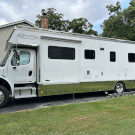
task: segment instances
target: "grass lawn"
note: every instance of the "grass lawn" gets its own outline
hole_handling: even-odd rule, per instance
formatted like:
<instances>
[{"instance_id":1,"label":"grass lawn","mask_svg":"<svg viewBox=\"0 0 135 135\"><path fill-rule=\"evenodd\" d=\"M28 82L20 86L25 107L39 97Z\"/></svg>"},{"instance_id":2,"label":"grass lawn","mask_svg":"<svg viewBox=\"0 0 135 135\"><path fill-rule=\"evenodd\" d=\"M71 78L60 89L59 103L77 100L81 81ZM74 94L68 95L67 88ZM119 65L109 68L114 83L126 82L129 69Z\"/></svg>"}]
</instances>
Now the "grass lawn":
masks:
<instances>
[{"instance_id":1,"label":"grass lawn","mask_svg":"<svg viewBox=\"0 0 135 135\"><path fill-rule=\"evenodd\" d=\"M0 135L4 135L7 134L9 135L14 134L18 135L22 134L33 135L35 134L48 135L88 135L134 135L135 133L135 96L130 96L126 97L123 97L101 101L85 103L73 104L69 104L62 106L49 107L45 108L25 111L12 113L10 114L1 114L0 117Z\"/></svg>"}]
</instances>

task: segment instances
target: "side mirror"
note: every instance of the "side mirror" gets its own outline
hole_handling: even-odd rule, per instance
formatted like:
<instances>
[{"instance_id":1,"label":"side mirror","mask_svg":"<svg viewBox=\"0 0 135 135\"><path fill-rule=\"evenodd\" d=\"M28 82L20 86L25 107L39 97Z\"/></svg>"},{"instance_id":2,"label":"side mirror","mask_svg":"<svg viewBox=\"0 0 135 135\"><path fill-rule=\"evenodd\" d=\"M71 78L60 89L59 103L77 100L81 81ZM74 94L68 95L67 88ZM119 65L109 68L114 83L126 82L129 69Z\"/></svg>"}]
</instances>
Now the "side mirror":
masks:
<instances>
[{"instance_id":1,"label":"side mirror","mask_svg":"<svg viewBox=\"0 0 135 135\"><path fill-rule=\"evenodd\" d=\"M15 51L13 57L11 61L11 65L13 66L13 69L16 69L17 65L18 67L20 63L20 51Z\"/></svg>"},{"instance_id":2,"label":"side mirror","mask_svg":"<svg viewBox=\"0 0 135 135\"><path fill-rule=\"evenodd\" d=\"M16 66L19 66L20 60L20 52L18 51L16 51Z\"/></svg>"},{"instance_id":3,"label":"side mirror","mask_svg":"<svg viewBox=\"0 0 135 135\"><path fill-rule=\"evenodd\" d=\"M16 64L19 64L20 61L18 60L16 60Z\"/></svg>"}]
</instances>

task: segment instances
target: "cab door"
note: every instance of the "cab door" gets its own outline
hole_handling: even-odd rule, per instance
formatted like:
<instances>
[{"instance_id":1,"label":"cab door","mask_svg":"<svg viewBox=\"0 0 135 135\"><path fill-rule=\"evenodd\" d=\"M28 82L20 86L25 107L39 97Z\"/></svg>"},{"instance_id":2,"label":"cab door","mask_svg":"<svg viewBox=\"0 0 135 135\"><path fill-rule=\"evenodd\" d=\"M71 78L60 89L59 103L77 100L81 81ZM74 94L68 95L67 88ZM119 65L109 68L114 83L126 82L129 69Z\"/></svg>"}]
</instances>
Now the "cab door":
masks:
<instances>
[{"instance_id":1,"label":"cab door","mask_svg":"<svg viewBox=\"0 0 135 135\"><path fill-rule=\"evenodd\" d=\"M32 83L36 82L36 54L35 50L29 49L25 50L27 49L19 50L18 48L18 53L14 52L14 53L11 59L8 64L9 65L8 68L8 78L15 84Z\"/></svg>"}]
</instances>

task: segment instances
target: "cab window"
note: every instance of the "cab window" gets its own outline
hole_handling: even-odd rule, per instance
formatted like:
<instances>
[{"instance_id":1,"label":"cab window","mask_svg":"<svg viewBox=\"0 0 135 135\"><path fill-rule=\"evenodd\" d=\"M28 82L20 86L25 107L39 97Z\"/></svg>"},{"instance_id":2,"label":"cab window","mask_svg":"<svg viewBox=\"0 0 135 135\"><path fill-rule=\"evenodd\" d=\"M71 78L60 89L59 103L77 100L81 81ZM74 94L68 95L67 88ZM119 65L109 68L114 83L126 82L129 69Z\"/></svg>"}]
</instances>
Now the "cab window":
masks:
<instances>
[{"instance_id":1,"label":"cab window","mask_svg":"<svg viewBox=\"0 0 135 135\"><path fill-rule=\"evenodd\" d=\"M9 56L11 52L11 51L10 49L4 58L1 64L0 65L2 67L4 67Z\"/></svg>"},{"instance_id":2,"label":"cab window","mask_svg":"<svg viewBox=\"0 0 135 135\"><path fill-rule=\"evenodd\" d=\"M14 55L11 61L11 65L14 66L19 65L17 66L24 65L25 65L29 63L30 61L30 53L25 51L20 51L18 56L17 53L14 53Z\"/></svg>"}]
</instances>

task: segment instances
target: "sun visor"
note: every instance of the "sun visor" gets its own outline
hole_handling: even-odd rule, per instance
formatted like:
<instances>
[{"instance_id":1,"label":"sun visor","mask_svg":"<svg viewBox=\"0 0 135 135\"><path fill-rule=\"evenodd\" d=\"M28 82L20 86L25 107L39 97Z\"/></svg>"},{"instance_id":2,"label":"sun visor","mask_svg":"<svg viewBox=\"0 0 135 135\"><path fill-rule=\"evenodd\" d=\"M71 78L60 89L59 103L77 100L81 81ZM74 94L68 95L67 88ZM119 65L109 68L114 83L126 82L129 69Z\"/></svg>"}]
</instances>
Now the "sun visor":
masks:
<instances>
[{"instance_id":1,"label":"sun visor","mask_svg":"<svg viewBox=\"0 0 135 135\"><path fill-rule=\"evenodd\" d=\"M38 47L39 45L40 44L36 44L22 43L17 43L7 42L5 49L5 50L9 49L13 47L17 47L15 46L20 47L25 47L23 46L27 47L31 47L29 46L34 47Z\"/></svg>"}]
</instances>

